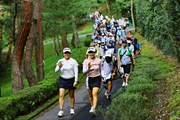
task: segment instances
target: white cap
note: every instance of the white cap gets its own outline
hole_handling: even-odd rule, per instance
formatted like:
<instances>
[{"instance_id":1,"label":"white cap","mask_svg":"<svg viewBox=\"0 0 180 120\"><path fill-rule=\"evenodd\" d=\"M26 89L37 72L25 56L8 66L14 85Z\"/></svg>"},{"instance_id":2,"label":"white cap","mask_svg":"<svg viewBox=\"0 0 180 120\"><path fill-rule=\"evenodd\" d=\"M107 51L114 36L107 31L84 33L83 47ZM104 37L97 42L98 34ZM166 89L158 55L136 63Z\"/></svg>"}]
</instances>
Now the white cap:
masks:
<instances>
[{"instance_id":1,"label":"white cap","mask_svg":"<svg viewBox=\"0 0 180 120\"><path fill-rule=\"evenodd\" d=\"M127 40L127 43L131 43L131 41L129 40Z\"/></svg>"},{"instance_id":2,"label":"white cap","mask_svg":"<svg viewBox=\"0 0 180 120\"><path fill-rule=\"evenodd\" d=\"M67 52L71 53L71 52L70 48L67 47L63 49L63 53Z\"/></svg>"},{"instance_id":3,"label":"white cap","mask_svg":"<svg viewBox=\"0 0 180 120\"><path fill-rule=\"evenodd\" d=\"M112 56L111 52L107 51L105 55L105 57L112 57Z\"/></svg>"},{"instance_id":4,"label":"white cap","mask_svg":"<svg viewBox=\"0 0 180 120\"><path fill-rule=\"evenodd\" d=\"M98 40L96 39L93 41L96 43L98 43Z\"/></svg>"},{"instance_id":5,"label":"white cap","mask_svg":"<svg viewBox=\"0 0 180 120\"><path fill-rule=\"evenodd\" d=\"M89 47L88 50L88 54L90 52L94 52L95 54L96 50L94 47Z\"/></svg>"}]
</instances>

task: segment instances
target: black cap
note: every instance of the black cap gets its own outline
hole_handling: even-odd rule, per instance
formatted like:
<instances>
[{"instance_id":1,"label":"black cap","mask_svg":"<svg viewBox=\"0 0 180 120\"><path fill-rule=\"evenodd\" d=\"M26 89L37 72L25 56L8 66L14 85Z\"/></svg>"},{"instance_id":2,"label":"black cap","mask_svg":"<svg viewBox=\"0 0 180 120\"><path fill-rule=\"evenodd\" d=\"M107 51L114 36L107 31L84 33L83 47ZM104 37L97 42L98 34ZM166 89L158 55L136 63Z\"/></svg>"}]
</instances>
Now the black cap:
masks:
<instances>
[{"instance_id":1,"label":"black cap","mask_svg":"<svg viewBox=\"0 0 180 120\"><path fill-rule=\"evenodd\" d=\"M123 40L122 43L127 43L127 41L125 40Z\"/></svg>"},{"instance_id":2,"label":"black cap","mask_svg":"<svg viewBox=\"0 0 180 120\"><path fill-rule=\"evenodd\" d=\"M126 39L132 41L132 39L130 38L128 38Z\"/></svg>"}]
</instances>

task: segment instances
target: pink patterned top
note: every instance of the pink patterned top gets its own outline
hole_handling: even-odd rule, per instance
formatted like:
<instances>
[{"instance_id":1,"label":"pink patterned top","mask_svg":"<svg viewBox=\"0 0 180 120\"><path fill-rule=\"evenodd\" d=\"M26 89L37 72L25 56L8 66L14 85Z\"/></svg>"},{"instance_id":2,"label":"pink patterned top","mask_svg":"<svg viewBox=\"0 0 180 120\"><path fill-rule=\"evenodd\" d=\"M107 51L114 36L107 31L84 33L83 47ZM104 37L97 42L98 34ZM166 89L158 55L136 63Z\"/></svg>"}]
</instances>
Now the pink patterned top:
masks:
<instances>
[{"instance_id":1,"label":"pink patterned top","mask_svg":"<svg viewBox=\"0 0 180 120\"><path fill-rule=\"evenodd\" d=\"M86 73L88 77L96 77L101 75L101 66L102 62L101 64L101 59L97 58L93 59L85 59L83 63L83 73ZM89 70L88 67L88 66L89 62L91 66Z\"/></svg>"}]
</instances>

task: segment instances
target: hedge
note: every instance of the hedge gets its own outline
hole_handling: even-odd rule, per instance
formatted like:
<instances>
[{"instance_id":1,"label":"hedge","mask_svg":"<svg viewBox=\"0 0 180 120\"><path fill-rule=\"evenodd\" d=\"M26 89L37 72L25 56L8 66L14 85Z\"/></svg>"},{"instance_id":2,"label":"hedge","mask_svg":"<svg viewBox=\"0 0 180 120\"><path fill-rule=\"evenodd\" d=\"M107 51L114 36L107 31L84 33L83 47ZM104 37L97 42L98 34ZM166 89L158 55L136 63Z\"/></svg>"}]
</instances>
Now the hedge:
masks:
<instances>
[{"instance_id":1,"label":"hedge","mask_svg":"<svg viewBox=\"0 0 180 120\"><path fill-rule=\"evenodd\" d=\"M9 120L15 119L17 117L28 113L36 109L37 107L38 106L45 102L54 95L57 94L58 89L57 88L57 80L45 80L32 87L26 88L10 96L6 97L0 98L0 119L4 120L8 119Z\"/></svg>"},{"instance_id":2,"label":"hedge","mask_svg":"<svg viewBox=\"0 0 180 120\"><path fill-rule=\"evenodd\" d=\"M121 120L119 119L126 120L135 120L152 119L149 115L149 110L152 106L155 100L154 93L155 95L156 86L154 82L150 82L152 81L149 79L142 79L139 77L133 77L136 79L131 79L127 88L126 89L125 93L121 93L123 92L120 90L118 92L114 97L113 95L113 100L111 106L110 106L104 110L106 120Z\"/></svg>"}]
</instances>

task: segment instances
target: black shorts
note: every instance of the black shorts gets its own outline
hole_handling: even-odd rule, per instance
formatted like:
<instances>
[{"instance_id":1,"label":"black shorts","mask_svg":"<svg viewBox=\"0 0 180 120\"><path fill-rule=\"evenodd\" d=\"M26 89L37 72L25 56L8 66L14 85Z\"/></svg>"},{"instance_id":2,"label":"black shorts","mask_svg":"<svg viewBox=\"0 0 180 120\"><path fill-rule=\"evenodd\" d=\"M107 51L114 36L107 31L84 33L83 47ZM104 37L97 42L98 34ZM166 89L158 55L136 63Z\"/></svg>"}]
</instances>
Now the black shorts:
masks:
<instances>
[{"instance_id":1,"label":"black shorts","mask_svg":"<svg viewBox=\"0 0 180 120\"><path fill-rule=\"evenodd\" d=\"M111 78L106 80L107 81L103 82L103 84L107 84L110 80L112 83L113 78L112 80L112 75ZM102 79L103 79L103 78L102 77Z\"/></svg>"},{"instance_id":2,"label":"black shorts","mask_svg":"<svg viewBox=\"0 0 180 120\"><path fill-rule=\"evenodd\" d=\"M125 75L126 74L130 74L131 68L131 64L126 64L128 65L122 65L122 66L124 70Z\"/></svg>"},{"instance_id":3,"label":"black shorts","mask_svg":"<svg viewBox=\"0 0 180 120\"><path fill-rule=\"evenodd\" d=\"M72 90L76 89L77 88L73 86L75 79L74 77L69 79L67 79L60 77L59 79L58 88L62 88Z\"/></svg>"},{"instance_id":4,"label":"black shorts","mask_svg":"<svg viewBox=\"0 0 180 120\"><path fill-rule=\"evenodd\" d=\"M89 77L88 80L88 86L90 89L94 89L92 88L96 87L100 88L101 84L101 76L96 76L98 77Z\"/></svg>"}]
</instances>

